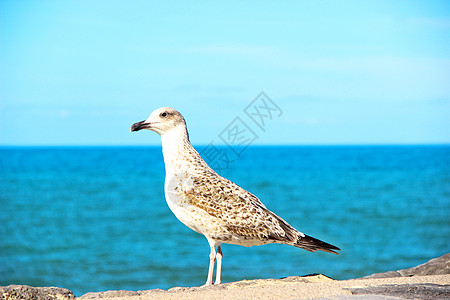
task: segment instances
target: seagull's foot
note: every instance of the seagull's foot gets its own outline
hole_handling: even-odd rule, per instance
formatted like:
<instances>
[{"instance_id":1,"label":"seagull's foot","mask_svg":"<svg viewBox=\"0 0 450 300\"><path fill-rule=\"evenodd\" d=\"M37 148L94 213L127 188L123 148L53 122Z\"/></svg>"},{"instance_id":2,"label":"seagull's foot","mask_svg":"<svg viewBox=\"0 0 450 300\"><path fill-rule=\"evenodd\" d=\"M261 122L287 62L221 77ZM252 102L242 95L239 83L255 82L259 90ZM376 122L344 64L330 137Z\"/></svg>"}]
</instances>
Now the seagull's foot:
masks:
<instances>
[{"instance_id":1,"label":"seagull's foot","mask_svg":"<svg viewBox=\"0 0 450 300\"><path fill-rule=\"evenodd\" d=\"M212 281L211 283L206 282L208 283L203 284L205 285L200 286L200 288L208 287L209 286L213 286L213 285Z\"/></svg>"},{"instance_id":2,"label":"seagull's foot","mask_svg":"<svg viewBox=\"0 0 450 300\"><path fill-rule=\"evenodd\" d=\"M221 282L216 280L214 283L210 282L212 283L208 283L208 282L201 286L199 287L202 288L210 286L214 286L222 284L221 283Z\"/></svg>"}]
</instances>

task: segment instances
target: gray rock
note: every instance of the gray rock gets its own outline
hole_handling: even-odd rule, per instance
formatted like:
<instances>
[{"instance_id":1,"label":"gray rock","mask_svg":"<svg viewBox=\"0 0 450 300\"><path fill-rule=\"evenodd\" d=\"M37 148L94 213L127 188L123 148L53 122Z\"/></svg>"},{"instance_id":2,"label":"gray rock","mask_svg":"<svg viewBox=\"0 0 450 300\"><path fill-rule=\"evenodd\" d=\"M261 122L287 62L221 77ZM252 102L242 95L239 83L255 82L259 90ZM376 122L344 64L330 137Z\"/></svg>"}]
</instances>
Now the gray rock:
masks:
<instances>
[{"instance_id":1,"label":"gray rock","mask_svg":"<svg viewBox=\"0 0 450 300\"><path fill-rule=\"evenodd\" d=\"M54 300L56 299L61 300L68 300L75 299L74 294L69 290L64 288L52 287L33 287L25 285L11 285L0 287L0 300Z\"/></svg>"},{"instance_id":2,"label":"gray rock","mask_svg":"<svg viewBox=\"0 0 450 300\"><path fill-rule=\"evenodd\" d=\"M425 263L412 268L395 271L391 271L384 273L376 273L362 278L378 278L401 277L419 276L430 275L437 275L450 274L450 252L440 257L432 259Z\"/></svg>"},{"instance_id":3,"label":"gray rock","mask_svg":"<svg viewBox=\"0 0 450 300\"><path fill-rule=\"evenodd\" d=\"M373 287L353 289L350 289L353 295L380 295L389 296L400 297L404 299L450 299L450 285L424 284L401 284L399 285L389 285Z\"/></svg>"}]
</instances>

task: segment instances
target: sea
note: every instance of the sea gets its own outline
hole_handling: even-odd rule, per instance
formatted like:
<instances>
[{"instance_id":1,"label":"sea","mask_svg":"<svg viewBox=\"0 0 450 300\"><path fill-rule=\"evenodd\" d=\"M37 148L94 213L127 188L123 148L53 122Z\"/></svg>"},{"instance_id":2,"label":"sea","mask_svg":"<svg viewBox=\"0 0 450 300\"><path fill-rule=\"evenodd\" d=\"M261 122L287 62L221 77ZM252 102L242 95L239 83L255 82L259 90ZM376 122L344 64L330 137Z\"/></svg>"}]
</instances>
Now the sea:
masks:
<instances>
[{"instance_id":1,"label":"sea","mask_svg":"<svg viewBox=\"0 0 450 300\"><path fill-rule=\"evenodd\" d=\"M166 204L163 187L165 174L161 147L0 147L0 285L21 284L36 286L57 286L71 289L77 297L89 292L112 290L142 290L180 286L201 286L206 280L209 261L209 247L206 239L186 227L176 219ZM273 244L249 248L225 244L222 274L223 282L260 278L279 278L320 273L338 280L356 278L375 273L412 267L450 252L450 145L396 146L250 146L219 164L215 161L218 173L256 195L270 209L300 231L341 248L340 255L318 252L312 253L287 245ZM216 159L222 157L211 153L230 153L225 146L212 149L197 147L198 151Z\"/></svg>"}]
</instances>

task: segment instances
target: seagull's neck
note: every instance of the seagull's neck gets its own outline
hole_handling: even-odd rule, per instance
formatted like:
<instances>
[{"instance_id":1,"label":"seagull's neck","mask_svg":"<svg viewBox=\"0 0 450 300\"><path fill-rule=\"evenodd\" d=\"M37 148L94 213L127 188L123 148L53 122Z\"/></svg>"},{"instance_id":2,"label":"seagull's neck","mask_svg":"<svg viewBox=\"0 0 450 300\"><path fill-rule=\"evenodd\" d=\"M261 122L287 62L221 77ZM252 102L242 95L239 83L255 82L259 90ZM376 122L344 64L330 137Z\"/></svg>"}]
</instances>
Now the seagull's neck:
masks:
<instances>
[{"instance_id":1,"label":"seagull's neck","mask_svg":"<svg viewBox=\"0 0 450 300\"><path fill-rule=\"evenodd\" d=\"M162 147L166 171L166 175L183 172L186 172L191 169L196 165L201 164L206 164L190 143L186 127L182 126L179 126L161 135Z\"/></svg>"}]
</instances>

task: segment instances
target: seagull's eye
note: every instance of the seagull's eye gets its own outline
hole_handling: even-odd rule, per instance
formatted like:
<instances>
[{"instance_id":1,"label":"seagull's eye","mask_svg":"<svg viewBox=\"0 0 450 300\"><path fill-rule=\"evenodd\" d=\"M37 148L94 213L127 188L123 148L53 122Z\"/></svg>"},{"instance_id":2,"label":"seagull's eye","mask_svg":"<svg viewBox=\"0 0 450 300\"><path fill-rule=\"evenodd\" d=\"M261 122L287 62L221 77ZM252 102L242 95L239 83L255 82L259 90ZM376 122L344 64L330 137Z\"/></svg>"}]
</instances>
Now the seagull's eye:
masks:
<instances>
[{"instance_id":1,"label":"seagull's eye","mask_svg":"<svg viewBox=\"0 0 450 300\"><path fill-rule=\"evenodd\" d=\"M168 115L166 114L168 113L164 112L160 114L161 117L165 117Z\"/></svg>"}]
</instances>

